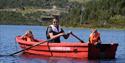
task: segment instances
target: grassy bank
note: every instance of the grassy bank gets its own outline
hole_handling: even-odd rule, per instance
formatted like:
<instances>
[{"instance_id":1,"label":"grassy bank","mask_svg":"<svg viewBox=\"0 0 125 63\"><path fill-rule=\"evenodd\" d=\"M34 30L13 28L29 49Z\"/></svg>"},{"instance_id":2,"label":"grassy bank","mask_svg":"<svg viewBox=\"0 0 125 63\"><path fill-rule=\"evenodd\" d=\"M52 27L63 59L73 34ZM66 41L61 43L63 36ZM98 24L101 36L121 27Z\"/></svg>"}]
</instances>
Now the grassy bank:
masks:
<instances>
[{"instance_id":1,"label":"grassy bank","mask_svg":"<svg viewBox=\"0 0 125 63\"><path fill-rule=\"evenodd\" d=\"M55 4L61 13L60 14L61 19L60 20L61 25L67 27L72 27L89 28L111 28L124 29L125 27L125 5L124 7L125 0L82 0L84 1L78 0L39 0L35 1L31 0L10 0L4 1L6 0L0 0L0 24L15 25L36 25L45 26L50 24L52 22L48 21L44 21L43 18L51 18L51 15L54 13L49 10L52 9L53 4L54 6ZM48 12L49 11L51 12Z\"/></svg>"},{"instance_id":2,"label":"grassy bank","mask_svg":"<svg viewBox=\"0 0 125 63\"><path fill-rule=\"evenodd\" d=\"M40 14L39 13L35 13L32 15L31 15L28 17L29 14L26 14L25 16L20 13L9 11L10 12L6 11L2 11L0 15L1 19L0 17L0 24L3 25L35 25L46 26L50 24L52 22L50 21L41 21L41 22L36 19L33 19L37 16L41 16L36 14ZM77 22L72 23L69 21L62 21L60 22L62 26L66 27L70 27L77 28L75 27L84 28L98 28L113 29L125 29L124 23L125 25L125 23L122 22L118 23L107 23L95 22L89 21L85 23L79 24L81 23ZM31 16L35 17L33 18L29 17Z\"/></svg>"}]
</instances>

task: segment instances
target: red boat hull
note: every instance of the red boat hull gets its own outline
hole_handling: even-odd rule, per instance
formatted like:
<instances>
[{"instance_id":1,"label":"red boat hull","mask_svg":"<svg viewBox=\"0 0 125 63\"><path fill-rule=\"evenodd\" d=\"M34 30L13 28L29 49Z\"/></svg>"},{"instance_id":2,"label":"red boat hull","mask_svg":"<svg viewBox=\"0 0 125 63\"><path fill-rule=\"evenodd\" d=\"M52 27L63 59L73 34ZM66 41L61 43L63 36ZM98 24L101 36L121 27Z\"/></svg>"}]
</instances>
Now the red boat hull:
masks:
<instances>
[{"instance_id":1,"label":"red boat hull","mask_svg":"<svg viewBox=\"0 0 125 63\"><path fill-rule=\"evenodd\" d=\"M115 58L115 56L118 44L117 43L113 44L106 44L94 45L86 43L79 43L81 42L73 43L69 42L53 43L46 43L48 42L44 43L40 45L34 47L30 49L23 51L26 53L28 53L40 55L50 56L61 57L66 57L79 58L94 59L101 59L99 58L111 59ZM34 44L39 43L37 42L27 42L23 40L18 36L17 35L16 40L19 44L22 49L24 49ZM43 42L45 40L38 40L39 42Z\"/></svg>"}]
</instances>

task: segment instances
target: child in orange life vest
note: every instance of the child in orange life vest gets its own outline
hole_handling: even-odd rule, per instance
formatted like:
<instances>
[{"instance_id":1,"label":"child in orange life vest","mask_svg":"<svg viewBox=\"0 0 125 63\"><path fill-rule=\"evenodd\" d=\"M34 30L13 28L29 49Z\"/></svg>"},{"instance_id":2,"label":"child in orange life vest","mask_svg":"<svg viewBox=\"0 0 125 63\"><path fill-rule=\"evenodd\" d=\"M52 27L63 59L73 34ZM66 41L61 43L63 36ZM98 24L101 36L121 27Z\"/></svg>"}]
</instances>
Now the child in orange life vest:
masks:
<instances>
[{"instance_id":1,"label":"child in orange life vest","mask_svg":"<svg viewBox=\"0 0 125 63\"><path fill-rule=\"evenodd\" d=\"M31 30L30 30L26 31L26 33L22 36L20 37L23 39L29 42L33 41L36 42L38 41L36 40L35 40Z\"/></svg>"},{"instance_id":2,"label":"child in orange life vest","mask_svg":"<svg viewBox=\"0 0 125 63\"><path fill-rule=\"evenodd\" d=\"M89 43L92 44L97 45L95 44L101 43L100 34L96 29L92 29L92 33L90 35L89 39Z\"/></svg>"}]
</instances>

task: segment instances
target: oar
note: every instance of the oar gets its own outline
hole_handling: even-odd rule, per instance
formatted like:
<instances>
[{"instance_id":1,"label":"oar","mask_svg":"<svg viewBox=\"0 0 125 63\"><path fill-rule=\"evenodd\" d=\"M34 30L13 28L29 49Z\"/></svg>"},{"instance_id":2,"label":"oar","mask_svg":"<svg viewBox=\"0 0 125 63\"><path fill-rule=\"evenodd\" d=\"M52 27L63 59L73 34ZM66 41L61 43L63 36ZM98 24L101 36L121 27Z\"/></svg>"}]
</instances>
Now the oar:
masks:
<instances>
[{"instance_id":1,"label":"oar","mask_svg":"<svg viewBox=\"0 0 125 63\"><path fill-rule=\"evenodd\" d=\"M81 43L86 43L84 41L75 35L71 32L71 35L78 39Z\"/></svg>"},{"instance_id":2,"label":"oar","mask_svg":"<svg viewBox=\"0 0 125 63\"><path fill-rule=\"evenodd\" d=\"M37 46L44 43L49 41L53 39L50 39L42 42L40 42L29 47L24 49L11 54L9 55L12 56L16 54L24 51L32 48L33 47Z\"/></svg>"},{"instance_id":3,"label":"oar","mask_svg":"<svg viewBox=\"0 0 125 63\"><path fill-rule=\"evenodd\" d=\"M24 49L11 54L8 56L12 56L16 54L24 51L32 48L33 47L37 46L46 42L53 40L54 38L53 39L49 39L45 41L37 43L29 47Z\"/></svg>"}]
</instances>

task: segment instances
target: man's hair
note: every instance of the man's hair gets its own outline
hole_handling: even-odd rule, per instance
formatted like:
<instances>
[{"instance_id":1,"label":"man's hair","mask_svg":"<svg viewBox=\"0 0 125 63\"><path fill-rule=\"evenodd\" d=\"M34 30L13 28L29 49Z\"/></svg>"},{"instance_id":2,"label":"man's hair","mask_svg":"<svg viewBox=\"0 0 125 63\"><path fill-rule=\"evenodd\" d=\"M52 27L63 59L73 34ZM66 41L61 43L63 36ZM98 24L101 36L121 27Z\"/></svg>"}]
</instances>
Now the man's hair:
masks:
<instances>
[{"instance_id":1,"label":"man's hair","mask_svg":"<svg viewBox=\"0 0 125 63\"><path fill-rule=\"evenodd\" d=\"M59 21L60 16L54 15L53 14L53 19L55 19Z\"/></svg>"}]
</instances>

